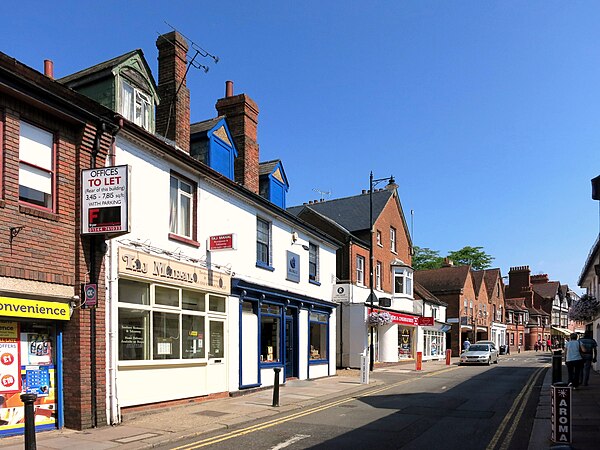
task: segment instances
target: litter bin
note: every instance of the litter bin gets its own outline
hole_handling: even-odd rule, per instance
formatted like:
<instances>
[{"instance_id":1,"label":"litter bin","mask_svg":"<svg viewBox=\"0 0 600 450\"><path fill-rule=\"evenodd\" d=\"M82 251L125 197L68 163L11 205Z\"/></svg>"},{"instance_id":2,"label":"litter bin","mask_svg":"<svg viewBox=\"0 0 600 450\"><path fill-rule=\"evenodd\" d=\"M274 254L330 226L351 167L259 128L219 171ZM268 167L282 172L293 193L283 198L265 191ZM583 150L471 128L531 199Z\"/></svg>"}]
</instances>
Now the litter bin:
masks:
<instances>
[{"instance_id":1,"label":"litter bin","mask_svg":"<svg viewBox=\"0 0 600 450\"><path fill-rule=\"evenodd\" d=\"M499 354L501 355L505 355L507 352L507 346L505 345L500 345L499 348Z\"/></svg>"}]
</instances>

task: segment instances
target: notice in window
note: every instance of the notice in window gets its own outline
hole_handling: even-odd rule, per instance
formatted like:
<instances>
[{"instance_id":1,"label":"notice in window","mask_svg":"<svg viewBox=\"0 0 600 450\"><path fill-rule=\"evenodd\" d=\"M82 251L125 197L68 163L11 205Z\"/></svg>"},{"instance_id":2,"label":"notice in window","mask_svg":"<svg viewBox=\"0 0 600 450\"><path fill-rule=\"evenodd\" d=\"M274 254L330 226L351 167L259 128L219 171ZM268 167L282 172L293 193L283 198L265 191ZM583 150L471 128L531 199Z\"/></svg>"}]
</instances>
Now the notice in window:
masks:
<instances>
[{"instance_id":1,"label":"notice in window","mask_svg":"<svg viewBox=\"0 0 600 450\"><path fill-rule=\"evenodd\" d=\"M144 328L139 326L128 324L121 324L121 337L120 344L125 348L133 349L144 348Z\"/></svg>"},{"instance_id":2,"label":"notice in window","mask_svg":"<svg viewBox=\"0 0 600 450\"><path fill-rule=\"evenodd\" d=\"M171 355L172 353L172 346L170 342L158 342L157 345L157 354L160 355Z\"/></svg>"}]
</instances>

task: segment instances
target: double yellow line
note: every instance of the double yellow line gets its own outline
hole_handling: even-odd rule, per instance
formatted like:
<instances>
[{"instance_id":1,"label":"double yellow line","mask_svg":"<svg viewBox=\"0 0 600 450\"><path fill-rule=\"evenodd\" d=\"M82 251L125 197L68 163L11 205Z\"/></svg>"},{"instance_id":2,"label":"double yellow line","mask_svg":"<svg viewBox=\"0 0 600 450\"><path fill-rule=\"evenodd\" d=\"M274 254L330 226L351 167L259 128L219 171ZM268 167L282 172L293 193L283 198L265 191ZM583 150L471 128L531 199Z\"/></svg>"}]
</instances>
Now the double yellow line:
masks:
<instances>
[{"instance_id":1,"label":"double yellow line","mask_svg":"<svg viewBox=\"0 0 600 450\"><path fill-rule=\"evenodd\" d=\"M509 428L503 441L498 450L504 450L508 449L513 436L519 423L527 402L535 385L543 372L548 368L546 367L539 368L532 374L523 388L515 399L510 409L501 423L492 439L486 448L486 450L493 450L498 444L501 437L512 419L511 427ZM521 406L515 416L515 410Z\"/></svg>"},{"instance_id":2,"label":"double yellow line","mask_svg":"<svg viewBox=\"0 0 600 450\"><path fill-rule=\"evenodd\" d=\"M315 407L292 414L282 418L275 419L217 436L174 448L173 450L188 450L200 448L259 431L296 419L325 410L347 403L362 397L373 395L416 380L418 378L412 378L397 382L393 384L366 390L359 395L336 401Z\"/></svg>"}]
</instances>

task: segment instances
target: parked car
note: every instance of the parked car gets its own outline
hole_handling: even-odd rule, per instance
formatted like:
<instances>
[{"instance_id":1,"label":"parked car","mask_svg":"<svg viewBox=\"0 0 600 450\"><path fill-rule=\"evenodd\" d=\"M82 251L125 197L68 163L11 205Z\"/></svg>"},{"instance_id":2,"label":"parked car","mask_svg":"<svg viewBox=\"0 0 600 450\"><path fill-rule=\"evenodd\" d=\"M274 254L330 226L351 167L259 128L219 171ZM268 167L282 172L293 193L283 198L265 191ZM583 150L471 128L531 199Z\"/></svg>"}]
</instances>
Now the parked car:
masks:
<instances>
[{"instance_id":1,"label":"parked car","mask_svg":"<svg viewBox=\"0 0 600 450\"><path fill-rule=\"evenodd\" d=\"M460 356L460 365L467 364L485 364L489 365L492 363L498 364L498 352L492 344L484 343L475 343L470 346L468 351L463 352Z\"/></svg>"},{"instance_id":2,"label":"parked car","mask_svg":"<svg viewBox=\"0 0 600 450\"><path fill-rule=\"evenodd\" d=\"M494 341L486 340L481 340L474 343L477 344L488 344L492 346L496 351L499 351L495 342Z\"/></svg>"}]
</instances>

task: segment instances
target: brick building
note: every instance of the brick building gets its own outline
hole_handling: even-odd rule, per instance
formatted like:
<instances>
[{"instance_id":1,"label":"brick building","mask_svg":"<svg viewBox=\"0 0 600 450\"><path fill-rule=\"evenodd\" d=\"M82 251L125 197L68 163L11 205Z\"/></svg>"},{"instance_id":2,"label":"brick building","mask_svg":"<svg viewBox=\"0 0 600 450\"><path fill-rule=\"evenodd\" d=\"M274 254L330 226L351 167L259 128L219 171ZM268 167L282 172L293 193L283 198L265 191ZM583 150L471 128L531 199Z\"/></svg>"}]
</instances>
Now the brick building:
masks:
<instances>
[{"instance_id":1,"label":"brick building","mask_svg":"<svg viewBox=\"0 0 600 450\"><path fill-rule=\"evenodd\" d=\"M30 68L0 52L0 228L6 231L0 241L0 318L4 332L2 338L10 350L12 363L4 368L0 409L17 407L6 424L0 425L0 434L22 433L20 391L37 393L36 422L39 429L63 426L80 429L94 426L104 421L105 375L104 311L102 307L86 309L81 308L81 288L84 283L98 283L99 305L102 301L103 283L103 241L80 235L80 174L82 169L103 165L112 143L112 112L54 81L52 64L47 60L44 74Z\"/></svg>"}]
</instances>

